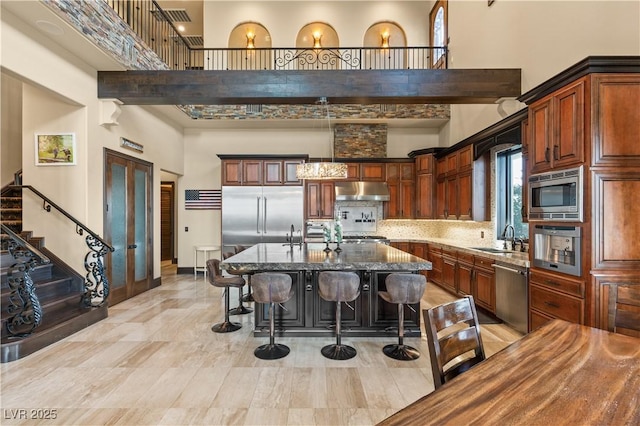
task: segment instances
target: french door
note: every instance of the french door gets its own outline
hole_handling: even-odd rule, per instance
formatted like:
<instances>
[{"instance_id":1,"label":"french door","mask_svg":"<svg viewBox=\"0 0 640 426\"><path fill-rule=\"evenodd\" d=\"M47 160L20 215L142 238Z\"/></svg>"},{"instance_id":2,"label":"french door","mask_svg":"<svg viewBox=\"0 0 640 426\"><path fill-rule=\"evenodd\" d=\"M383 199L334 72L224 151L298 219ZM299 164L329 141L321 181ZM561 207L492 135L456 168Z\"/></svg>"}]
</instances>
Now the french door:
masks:
<instances>
[{"instance_id":1,"label":"french door","mask_svg":"<svg viewBox=\"0 0 640 426\"><path fill-rule=\"evenodd\" d=\"M113 305L132 297L151 288L153 273L153 247L152 243L153 221L152 209L153 205L152 194L152 164L111 150L105 150L105 238L116 250L107 255L105 261L106 274L110 284L109 304Z\"/></svg>"}]
</instances>

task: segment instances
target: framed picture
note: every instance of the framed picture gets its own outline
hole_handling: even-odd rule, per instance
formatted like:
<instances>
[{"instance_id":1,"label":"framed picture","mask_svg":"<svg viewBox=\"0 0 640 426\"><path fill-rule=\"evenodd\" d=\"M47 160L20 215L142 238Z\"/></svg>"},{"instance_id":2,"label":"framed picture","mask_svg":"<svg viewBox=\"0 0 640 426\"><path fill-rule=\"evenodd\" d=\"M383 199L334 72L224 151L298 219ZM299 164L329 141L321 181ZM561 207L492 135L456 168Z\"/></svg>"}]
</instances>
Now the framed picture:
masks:
<instances>
[{"instance_id":1,"label":"framed picture","mask_svg":"<svg viewBox=\"0 0 640 426\"><path fill-rule=\"evenodd\" d=\"M44 165L48 166L59 165L76 165L76 146L74 133L51 133L49 134L35 134L35 145L36 165L40 166Z\"/></svg>"}]
</instances>

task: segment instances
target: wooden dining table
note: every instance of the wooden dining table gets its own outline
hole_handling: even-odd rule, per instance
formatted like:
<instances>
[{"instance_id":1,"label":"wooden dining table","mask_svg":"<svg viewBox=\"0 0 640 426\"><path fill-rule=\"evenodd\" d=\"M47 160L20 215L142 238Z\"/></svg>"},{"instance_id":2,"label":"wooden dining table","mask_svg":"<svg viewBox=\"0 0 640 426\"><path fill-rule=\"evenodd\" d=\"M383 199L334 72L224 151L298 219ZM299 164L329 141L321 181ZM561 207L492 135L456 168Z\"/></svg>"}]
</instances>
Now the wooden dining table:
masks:
<instances>
[{"instance_id":1,"label":"wooden dining table","mask_svg":"<svg viewBox=\"0 0 640 426\"><path fill-rule=\"evenodd\" d=\"M554 320L525 336L443 386L382 421L379 425L420 425L437 424L466 425L474 424L491 425L640 425L640 339L558 320Z\"/></svg>"}]
</instances>

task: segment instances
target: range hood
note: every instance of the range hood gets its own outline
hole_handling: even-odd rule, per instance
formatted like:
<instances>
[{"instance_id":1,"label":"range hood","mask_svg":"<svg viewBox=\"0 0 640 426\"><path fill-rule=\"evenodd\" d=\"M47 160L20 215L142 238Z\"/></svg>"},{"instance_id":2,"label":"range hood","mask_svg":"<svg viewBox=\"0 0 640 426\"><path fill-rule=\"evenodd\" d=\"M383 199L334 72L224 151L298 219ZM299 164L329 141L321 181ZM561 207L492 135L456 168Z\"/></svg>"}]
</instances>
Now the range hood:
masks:
<instances>
[{"instance_id":1,"label":"range hood","mask_svg":"<svg viewBox=\"0 0 640 426\"><path fill-rule=\"evenodd\" d=\"M386 182L335 182L335 201L389 201L390 197L388 187Z\"/></svg>"}]
</instances>

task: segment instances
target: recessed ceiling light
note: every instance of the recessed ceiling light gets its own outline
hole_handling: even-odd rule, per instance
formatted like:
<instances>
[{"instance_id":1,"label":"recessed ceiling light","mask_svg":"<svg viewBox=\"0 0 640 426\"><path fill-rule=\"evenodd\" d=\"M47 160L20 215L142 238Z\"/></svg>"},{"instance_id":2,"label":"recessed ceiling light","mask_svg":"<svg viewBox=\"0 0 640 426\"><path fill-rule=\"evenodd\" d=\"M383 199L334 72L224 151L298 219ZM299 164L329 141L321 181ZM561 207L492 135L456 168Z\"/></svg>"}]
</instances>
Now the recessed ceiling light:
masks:
<instances>
[{"instance_id":1,"label":"recessed ceiling light","mask_svg":"<svg viewBox=\"0 0 640 426\"><path fill-rule=\"evenodd\" d=\"M185 27L182 25L178 25L177 29L179 30L177 31L183 32L185 31Z\"/></svg>"},{"instance_id":2,"label":"recessed ceiling light","mask_svg":"<svg viewBox=\"0 0 640 426\"><path fill-rule=\"evenodd\" d=\"M64 30L62 28L55 24L51 22L44 20L39 20L35 22L37 26L40 30L49 34L56 35L60 35L64 34Z\"/></svg>"}]
</instances>

